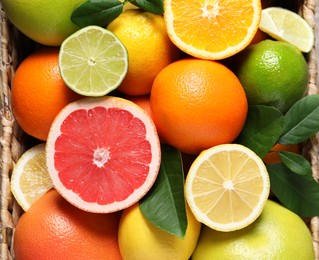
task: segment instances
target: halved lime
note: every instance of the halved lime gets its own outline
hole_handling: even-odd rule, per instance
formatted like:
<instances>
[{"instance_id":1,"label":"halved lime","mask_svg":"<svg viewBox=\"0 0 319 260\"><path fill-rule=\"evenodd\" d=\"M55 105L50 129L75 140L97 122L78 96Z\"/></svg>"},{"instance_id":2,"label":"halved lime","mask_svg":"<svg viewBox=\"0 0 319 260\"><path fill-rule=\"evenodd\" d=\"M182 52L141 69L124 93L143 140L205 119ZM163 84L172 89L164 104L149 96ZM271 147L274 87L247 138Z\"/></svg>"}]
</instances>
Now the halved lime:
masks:
<instances>
[{"instance_id":1,"label":"halved lime","mask_svg":"<svg viewBox=\"0 0 319 260\"><path fill-rule=\"evenodd\" d=\"M264 31L272 37L277 40L288 42L296 47L301 51L306 53L310 51L314 44L314 31L311 27L306 20L296 13L286 9L279 7L270 7L263 10L259 26L260 30Z\"/></svg>"},{"instance_id":2,"label":"halved lime","mask_svg":"<svg viewBox=\"0 0 319 260\"><path fill-rule=\"evenodd\" d=\"M79 94L86 96L103 96L107 94L118 87L123 80L128 70L128 54L126 49L122 42L111 32L101 27L92 25L79 30L64 40L61 46L59 56L59 66L62 77L66 85Z\"/></svg>"}]
</instances>

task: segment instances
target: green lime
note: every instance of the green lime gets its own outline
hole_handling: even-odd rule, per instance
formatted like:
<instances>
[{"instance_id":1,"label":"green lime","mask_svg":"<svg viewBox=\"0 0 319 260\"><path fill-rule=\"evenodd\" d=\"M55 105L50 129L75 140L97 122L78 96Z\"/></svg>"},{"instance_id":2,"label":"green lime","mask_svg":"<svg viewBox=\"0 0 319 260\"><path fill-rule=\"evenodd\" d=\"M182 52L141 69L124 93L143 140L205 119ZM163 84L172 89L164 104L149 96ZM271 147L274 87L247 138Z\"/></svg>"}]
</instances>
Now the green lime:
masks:
<instances>
[{"instance_id":1,"label":"green lime","mask_svg":"<svg viewBox=\"0 0 319 260\"><path fill-rule=\"evenodd\" d=\"M313 243L310 232L303 220L299 216L275 202L268 200L262 213L257 220L245 228L240 230L229 232L222 232L213 230L206 226L203 226L196 248L192 256L192 260L212 259L217 260L231 259L242 260L269 259L278 259L311 260L315 259Z\"/></svg>"},{"instance_id":2,"label":"green lime","mask_svg":"<svg viewBox=\"0 0 319 260\"><path fill-rule=\"evenodd\" d=\"M59 66L62 77L64 81L71 89L80 94L86 96L103 96L115 89L120 85L126 75L128 68L128 54L126 49L122 42L110 31L98 26L91 25L79 30L64 40L61 46L59 56Z\"/></svg>"},{"instance_id":3,"label":"green lime","mask_svg":"<svg viewBox=\"0 0 319 260\"><path fill-rule=\"evenodd\" d=\"M260 105L260 104L273 106L285 113L293 104L304 96L306 92L308 83L308 70L307 63L301 51L291 44L285 42L270 40L265 40L250 46L240 53L236 58L236 67L234 71L238 77L244 88L250 105Z\"/></svg>"}]
</instances>

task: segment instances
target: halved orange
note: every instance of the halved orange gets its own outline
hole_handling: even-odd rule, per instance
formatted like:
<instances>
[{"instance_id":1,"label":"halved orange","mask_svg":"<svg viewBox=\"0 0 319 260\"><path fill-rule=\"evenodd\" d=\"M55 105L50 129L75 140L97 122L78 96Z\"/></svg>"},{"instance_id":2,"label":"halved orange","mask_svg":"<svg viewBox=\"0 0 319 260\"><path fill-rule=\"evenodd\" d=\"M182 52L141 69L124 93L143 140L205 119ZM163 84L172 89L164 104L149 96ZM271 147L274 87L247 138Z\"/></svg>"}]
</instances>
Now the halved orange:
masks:
<instances>
[{"instance_id":1,"label":"halved orange","mask_svg":"<svg viewBox=\"0 0 319 260\"><path fill-rule=\"evenodd\" d=\"M198 58L217 60L229 57L237 53L246 47L251 41L257 31L261 15L261 1L259 0L172 0L164 0L164 18L166 23L168 34L173 43L183 51L188 54Z\"/></svg>"}]
</instances>

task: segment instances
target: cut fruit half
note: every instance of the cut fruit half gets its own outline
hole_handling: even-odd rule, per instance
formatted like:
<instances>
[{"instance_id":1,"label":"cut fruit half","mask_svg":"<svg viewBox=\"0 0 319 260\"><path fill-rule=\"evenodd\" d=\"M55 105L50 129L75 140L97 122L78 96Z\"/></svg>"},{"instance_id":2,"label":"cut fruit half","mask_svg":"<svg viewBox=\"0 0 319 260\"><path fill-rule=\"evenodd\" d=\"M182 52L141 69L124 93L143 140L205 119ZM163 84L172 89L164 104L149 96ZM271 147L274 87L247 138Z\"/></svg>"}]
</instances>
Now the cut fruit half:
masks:
<instances>
[{"instance_id":1,"label":"cut fruit half","mask_svg":"<svg viewBox=\"0 0 319 260\"><path fill-rule=\"evenodd\" d=\"M289 10L279 7L270 7L263 10L260 22L259 28L263 31L268 34L272 37L277 40L288 42L296 47L301 51L307 53L313 48L314 44L314 31L305 19L304 19L299 15Z\"/></svg>"},{"instance_id":2,"label":"cut fruit half","mask_svg":"<svg viewBox=\"0 0 319 260\"><path fill-rule=\"evenodd\" d=\"M202 152L194 161L187 175L185 195L190 207L198 221L203 223L213 229L221 231L234 231L245 227L252 223L261 213L269 195L270 187L270 183L268 173L264 164L260 158L252 151L246 147L236 144L225 144L212 147Z\"/></svg>"},{"instance_id":3,"label":"cut fruit half","mask_svg":"<svg viewBox=\"0 0 319 260\"><path fill-rule=\"evenodd\" d=\"M261 14L261 5L260 0L246 0L226 1L216 0L210 1L202 0L198 1L190 0L164 0L164 17L169 37L175 45L188 54L198 58L217 60L229 57L237 53L249 45L257 31Z\"/></svg>"},{"instance_id":4,"label":"cut fruit half","mask_svg":"<svg viewBox=\"0 0 319 260\"><path fill-rule=\"evenodd\" d=\"M92 25L79 30L64 40L61 46L59 54L59 66L62 78L68 87L80 94L86 96L103 96L107 94L118 87L126 75L128 68L128 54L126 48L118 38L111 32L101 27Z\"/></svg>"},{"instance_id":5,"label":"cut fruit half","mask_svg":"<svg viewBox=\"0 0 319 260\"><path fill-rule=\"evenodd\" d=\"M45 144L41 143L33 147L25 152L19 159L14 167L12 172L11 183L11 190L16 200L25 212L30 208L31 205L41 197L49 190L54 186L48 172L46 164L45 148Z\"/></svg>"},{"instance_id":6,"label":"cut fruit half","mask_svg":"<svg viewBox=\"0 0 319 260\"><path fill-rule=\"evenodd\" d=\"M67 200L72 204L85 211L100 213L114 212L128 207L142 198L152 186L158 174L160 165L161 155L159 139L152 119L138 106L132 102L118 97L107 96L98 98L86 98L69 104L59 113L52 125L48 136L46 148L48 169L56 190Z\"/></svg>"}]
</instances>

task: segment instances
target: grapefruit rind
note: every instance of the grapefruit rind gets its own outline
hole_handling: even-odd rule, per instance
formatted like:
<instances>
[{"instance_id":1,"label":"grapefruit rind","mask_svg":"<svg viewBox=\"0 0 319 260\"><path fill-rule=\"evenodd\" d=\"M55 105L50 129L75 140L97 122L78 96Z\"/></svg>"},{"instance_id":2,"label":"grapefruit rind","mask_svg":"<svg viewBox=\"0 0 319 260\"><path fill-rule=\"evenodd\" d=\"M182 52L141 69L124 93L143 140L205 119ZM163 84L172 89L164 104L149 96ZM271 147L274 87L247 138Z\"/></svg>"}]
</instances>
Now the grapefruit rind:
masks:
<instances>
[{"instance_id":1,"label":"grapefruit rind","mask_svg":"<svg viewBox=\"0 0 319 260\"><path fill-rule=\"evenodd\" d=\"M68 201L75 206L85 211L97 213L109 213L121 210L130 206L140 200L148 191L154 183L158 174L160 165L161 157L160 143L155 126L151 118L138 106L132 102L118 97L105 96L98 98L86 98L73 102L68 105L58 114L51 127L47 141L46 150L47 162L49 173L53 181L55 189ZM65 120L70 116L72 112L82 110L87 111L97 107L106 109L113 108L122 109L130 112L133 116L138 118L144 123L146 132L145 137L151 148L151 161L144 167L149 167L144 183L137 188L125 199L108 203L90 202L83 199L81 194L76 193L71 189L67 188L61 180L58 166L66 162L57 161L58 156L56 150L57 145L62 135L61 128L66 121ZM96 137L96 133L102 133L98 130L94 130L99 125L86 125L84 127L91 128L92 136L85 137L88 139L73 139L79 144L72 142L72 146L81 146L89 139L95 140L96 143L95 152L97 147L105 141L101 136ZM84 168L91 169L94 162L91 160L89 164L85 165ZM86 180L82 180L84 186L89 186L90 179ZM81 161L76 165L70 165L70 167L74 167L78 170L80 167ZM96 189L87 191L90 193L96 193ZM65 152L65 158L68 157L68 152ZM77 131L82 131L78 129L74 131L75 136ZM124 160L126 151L123 151ZM97 188L101 188L101 185L97 185ZM75 117L73 122L78 121ZM69 152L73 149L70 147ZM83 157L87 156L83 153ZM116 196L119 194L112 194ZM99 138L101 138L101 143Z\"/></svg>"},{"instance_id":2,"label":"grapefruit rind","mask_svg":"<svg viewBox=\"0 0 319 260\"><path fill-rule=\"evenodd\" d=\"M191 166L186 178L185 195L188 203L194 215L198 221L216 230L226 232L238 230L243 228L249 225L255 221L261 213L269 196L270 186L269 176L266 168L261 159L253 151L246 147L238 144L224 144L215 146L204 151L197 157ZM220 196L218 201L214 198L218 197L213 193L219 192L225 194L228 188L234 195L237 191L236 184L230 185L231 187L225 188L225 182L227 186L232 179L225 178L223 183L215 183L209 178L197 181L203 177L198 175L198 170L204 162L210 164L207 170L208 174L212 174L212 169L215 168L214 171L218 173L223 172L226 168L230 177L231 175L231 168L234 167L231 160L224 163L225 169L217 169L215 165L211 162L211 158L221 153L229 153L233 152L252 160L254 164L258 166L258 178L261 178L262 188L258 194L253 194L253 196L259 195L258 202L254 205L249 205L251 208L251 212L246 216L241 218L240 221L218 222L209 217L207 212L203 212L203 205L206 207L209 202L200 204L197 199L200 196L204 196L206 200L210 200L211 204L217 205L222 201L226 202ZM234 216L235 214L243 211L240 205L235 205L226 200L227 207L232 208ZM227 216L226 209L224 212L223 207L220 207L221 210L214 213L224 220ZM248 203L250 195L248 191L245 195L247 196L247 201L242 197L243 203ZM256 177L256 173L249 177L253 180ZM214 187L214 190L210 190L209 188L212 183ZM215 208L210 208L209 211L212 212ZM244 167L245 162L243 162L241 167ZM240 165L237 161L234 165ZM224 160L219 158L217 161ZM248 177L248 183L251 181ZM228 158L232 158L230 154ZM242 178L239 182L243 182ZM209 194L214 194L213 197Z\"/></svg>"}]
</instances>

